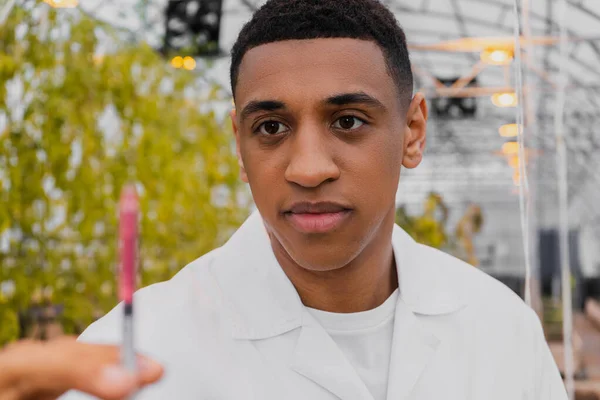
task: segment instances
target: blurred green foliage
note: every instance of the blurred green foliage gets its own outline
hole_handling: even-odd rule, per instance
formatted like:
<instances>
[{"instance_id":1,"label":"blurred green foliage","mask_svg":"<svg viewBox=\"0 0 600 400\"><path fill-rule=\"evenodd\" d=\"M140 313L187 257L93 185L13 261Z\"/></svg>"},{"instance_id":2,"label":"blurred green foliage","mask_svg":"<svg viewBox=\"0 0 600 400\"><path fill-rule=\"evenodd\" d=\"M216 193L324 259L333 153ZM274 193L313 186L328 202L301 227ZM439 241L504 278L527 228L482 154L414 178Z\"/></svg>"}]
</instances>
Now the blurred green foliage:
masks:
<instances>
[{"instance_id":1,"label":"blurred green foliage","mask_svg":"<svg viewBox=\"0 0 600 400\"><path fill-rule=\"evenodd\" d=\"M433 192L429 194L424 203L424 208L422 214L416 215L410 215L404 206L398 207L396 211L396 223L401 227L418 242L447 252L474 266L478 266L479 262L476 256L473 239L480 231L484 222L481 208L474 204L470 205L459 220L454 230L449 233L448 225L449 211L441 195Z\"/></svg>"},{"instance_id":2,"label":"blurred green foliage","mask_svg":"<svg viewBox=\"0 0 600 400\"><path fill-rule=\"evenodd\" d=\"M199 79L201 73L174 69L148 46L123 42L108 28L74 11L56 11L42 4L16 7L0 29L0 345L19 337L18 313L45 302L65 306L60 320L68 333L76 333L116 304L115 274L117 261L118 203L121 188L125 182L137 182L141 201L140 286L170 278L184 265L222 243L247 215L250 197L238 177L230 128L205 106L218 97L227 97L217 88L209 88ZM101 41L112 43L109 52L99 53Z\"/></svg>"},{"instance_id":3,"label":"blurred green foliage","mask_svg":"<svg viewBox=\"0 0 600 400\"><path fill-rule=\"evenodd\" d=\"M401 227L418 242L436 248L441 249L448 244L448 235L446 232L446 225L448 217L448 210L443 201L442 197L436 193L431 193L427 198L424 205L424 212L420 215L409 215L403 206L396 209L396 223Z\"/></svg>"}]
</instances>

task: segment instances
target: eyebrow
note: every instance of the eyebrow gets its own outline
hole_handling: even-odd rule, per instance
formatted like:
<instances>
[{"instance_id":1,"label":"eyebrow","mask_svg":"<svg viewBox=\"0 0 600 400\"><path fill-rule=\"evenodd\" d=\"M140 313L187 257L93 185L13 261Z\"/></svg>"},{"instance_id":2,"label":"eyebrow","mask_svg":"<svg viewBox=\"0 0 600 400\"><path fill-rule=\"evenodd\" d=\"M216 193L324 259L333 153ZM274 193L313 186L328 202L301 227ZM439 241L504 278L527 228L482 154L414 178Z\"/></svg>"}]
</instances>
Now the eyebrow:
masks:
<instances>
[{"instance_id":1,"label":"eyebrow","mask_svg":"<svg viewBox=\"0 0 600 400\"><path fill-rule=\"evenodd\" d=\"M386 108L382 102L364 92L354 92L352 93L344 93L331 96L325 99L322 103L328 105L340 106L352 104L361 104L385 110ZM241 120L244 120L254 113L264 111L276 111L286 109L286 104L283 102L275 100L256 100L248 103L242 110L240 114Z\"/></svg>"},{"instance_id":2,"label":"eyebrow","mask_svg":"<svg viewBox=\"0 0 600 400\"><path fill-rule=\"evenodd\" d=\"M356 92L352 93L344 93L332 96L326 99L325 99L324 103L328 105L342 106L352 104L362 104L373 107L383 109L385 110L386 108L382 102L364 92Z\"/></svg>"},{"instance_id":3,"label":"eyebrow","mask_svg":"<svg viewBox=\"0 0 600 400\"><path fill-rule=\"evenodd\" d=\"M241 112L241 119L243 120L250 116L251 114L262 111L275 111L285 109L286 107L285 103L280 101L270 100L264 100L262 101L251 101L245 106Z\"/></svg>"}]
</instances>

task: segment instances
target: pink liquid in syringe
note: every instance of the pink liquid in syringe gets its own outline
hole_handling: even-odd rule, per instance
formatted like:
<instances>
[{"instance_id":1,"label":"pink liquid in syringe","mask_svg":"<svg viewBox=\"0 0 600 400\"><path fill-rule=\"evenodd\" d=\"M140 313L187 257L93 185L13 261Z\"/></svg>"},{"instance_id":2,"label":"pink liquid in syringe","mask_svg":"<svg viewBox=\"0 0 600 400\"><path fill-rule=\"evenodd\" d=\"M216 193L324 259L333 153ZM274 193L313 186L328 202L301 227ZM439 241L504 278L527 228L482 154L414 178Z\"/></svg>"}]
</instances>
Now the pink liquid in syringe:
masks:
<instances>
[{"instance_id":1,"label":"pink liquid in syringe","mask_svg":"<svg viewBox=\"0 0 600 400\"><path fill-rule=\"evenodd\" d=\"M127 304L131 304L135 287L138 232L138 221L139 203L137 194L134 186L127 186L123 188L120 201L120 255L119 288L120 300Z\"/></svg>"}]
</instances>

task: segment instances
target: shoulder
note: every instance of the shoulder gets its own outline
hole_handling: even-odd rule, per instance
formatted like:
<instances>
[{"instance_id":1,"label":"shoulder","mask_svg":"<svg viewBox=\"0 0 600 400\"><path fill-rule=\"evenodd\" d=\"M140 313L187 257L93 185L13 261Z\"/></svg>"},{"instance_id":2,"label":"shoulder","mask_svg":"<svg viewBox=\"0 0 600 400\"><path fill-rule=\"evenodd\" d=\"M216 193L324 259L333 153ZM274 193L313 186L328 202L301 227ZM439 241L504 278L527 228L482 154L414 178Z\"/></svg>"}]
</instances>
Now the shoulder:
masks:
<instances>
[{"instance_id":1,"label":"shoulder","mask_svg":"<svg viewBox=\"0 0 600 400\"><path fill-rule=\"evenodd\" d=\"M184 267L174 276L170 280L150 285L136 292L134 298L134 303L145 309L154 309L155 311L170 310L179 306L184 306L190 299L188 295L202 293L200 289L208 291L213 281L210 267L222 249L218 248L193 261Z\"/></svg>"},{"instance_id":2,"label":"shoulder","mask_svg":"<svg viewBox=\"0 0 600 400\"><path fill-rule=\"evenodd\" d=\"M436 266L435 270L439 275L436 279L443 281L446 288L460 298L463 307L447 319L442 319L458 329L464 337L468 337L471 345L475 346L479 345L504 355L511 354L524 360L527 353L534 359L537 349L545 347L545 337L539 317L515 292L498 280L475 267L439 250L422 245L418 245L421 258Z\"/></svg>"},{"instance_id":3,"label":"shoulder","mask_svg":"<svg viewBox=\"0 0 600 400\"><path fill-rule=\"evenodd\" d=\"M420 256L428 262L437 266L436 270L441 274L443 279L453 292L458 293L466 306L471 309L489 315L493 314L495 318L507 317L511 319L518 318L523 318L531 323L532 316L537 320L537 316L532 311L516 293L500 281L477 268L461 260L442 251L418 243L418 249Z\"/></svg>"},{"instance_id":4,"label":"shoulder","mask_svg":"<svg viewBox=\"0 0 600 400\"><path fill-rule=\"evenodd\" d=\"M172 336L174 325L183 328L184 323L191 320L190 315L215 314L220 304L220 298L218 288L212 275L211 265L221 249L215 249L187 265L168 281L153 284L139 290L134 295L134 314L136 330L136 341L150 345L167 331ZM121 327L123 311L123 306L121 302L104 316L89 326L80 337L79 341L98 343L118 343L121 339Z\"/></svg>"}]
</instances>

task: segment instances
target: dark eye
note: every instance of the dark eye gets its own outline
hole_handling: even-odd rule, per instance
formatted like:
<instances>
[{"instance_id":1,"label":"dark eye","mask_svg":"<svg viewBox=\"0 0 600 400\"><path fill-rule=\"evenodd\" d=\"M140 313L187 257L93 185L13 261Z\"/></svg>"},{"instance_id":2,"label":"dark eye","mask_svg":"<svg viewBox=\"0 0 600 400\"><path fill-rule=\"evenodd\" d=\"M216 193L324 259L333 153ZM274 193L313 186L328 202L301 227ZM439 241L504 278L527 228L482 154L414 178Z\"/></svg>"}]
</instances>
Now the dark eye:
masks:
<instances>
[{"instance_id":1,"label":"dark eye","mask_svg":"<svg viewBox=\"0 0 600 400\"><path fill-rule=\"evenodd\" d=\"M337 128L345 130L353 130L358 128L362 126L364 123L362 120L356 117L352 116L344 116L340 118L334 123L334 127Z\"/></svg>"},{"instance_id":2,"label":"dark eye","mask_svg":"<svg viewBox=\"0 0 600 400\"><path fill-rule=\"evenodd\" d=\"M276 135L286 131L286 127L282 123L275 121L266 121L259 126L258 131L263 134L266 135Z\"/></svg>"}]
</instances>

